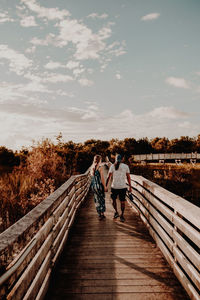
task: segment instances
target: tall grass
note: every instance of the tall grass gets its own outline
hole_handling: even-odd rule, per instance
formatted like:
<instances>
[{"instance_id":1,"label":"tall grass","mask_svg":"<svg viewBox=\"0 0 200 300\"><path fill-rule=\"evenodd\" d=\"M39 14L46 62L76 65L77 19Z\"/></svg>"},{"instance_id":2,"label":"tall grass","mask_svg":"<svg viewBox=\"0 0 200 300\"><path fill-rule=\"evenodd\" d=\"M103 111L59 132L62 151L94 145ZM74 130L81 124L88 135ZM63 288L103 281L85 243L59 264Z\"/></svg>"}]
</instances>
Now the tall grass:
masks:
<instances>
[{"instance_id":1,"label":"tall grass","mask_svg":"<svg viewBox=\"0 0 200 300\"><path fill-rule=\"evenodd\" d=\"M15 222L29 211L40 202L43 200L67 179L68 177L66 170L65 160L56 152L56 147L48 141L43 141L42 143L32 148L26 160L26 162L17 167L10 173L5 174L0 177L0 188L1 192L0 199L0 231L3 231Z\"/></svg>"},{"instance_id":2,"label":"tall grass","mask_svg":"<svg viewBox=\"0 0 200 300\"><path fill-rule=\"evenodd\" d=\"M141 175L154 182L160 185L170 191L182 197L196 205L200 207L200 164L194 165L194 166L188 163L180 165L170 164L156 164L138 165L140 164L135 165L131 164L131 172L137 175Z\"/></svg>"}]
</instances>

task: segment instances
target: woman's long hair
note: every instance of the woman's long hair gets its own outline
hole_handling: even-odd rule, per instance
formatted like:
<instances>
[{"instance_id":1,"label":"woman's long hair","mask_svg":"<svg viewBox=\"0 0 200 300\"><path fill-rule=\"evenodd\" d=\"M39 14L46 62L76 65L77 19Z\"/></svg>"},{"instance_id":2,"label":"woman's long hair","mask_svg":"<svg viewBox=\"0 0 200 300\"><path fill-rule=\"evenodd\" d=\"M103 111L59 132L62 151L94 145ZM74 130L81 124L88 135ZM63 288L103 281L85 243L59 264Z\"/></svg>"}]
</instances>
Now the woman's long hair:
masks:
<instances>
[{"instance_id":1,"label":"woman's long hair","mask_svg":"<svg viewBox=\"0 0 200 300\"><path fill-rule=\"evenodd\" d=\"M114 162L115 170L118 170L122 159L122 156L119 154L117 154L115 158L115 164Z\"/></svg>"},{"instance_id":2,"label":"woman's long hair","mask_svg":"<svg viewBox=\"0 0 200 300\"><path fill-rule=\"evenodd\" d=\"M98 168L100 164L102 159L101 155L95 155L93 161L90 171L90 173L92 176L96 173L95 172Z\"/></svg>"}]
</instances>

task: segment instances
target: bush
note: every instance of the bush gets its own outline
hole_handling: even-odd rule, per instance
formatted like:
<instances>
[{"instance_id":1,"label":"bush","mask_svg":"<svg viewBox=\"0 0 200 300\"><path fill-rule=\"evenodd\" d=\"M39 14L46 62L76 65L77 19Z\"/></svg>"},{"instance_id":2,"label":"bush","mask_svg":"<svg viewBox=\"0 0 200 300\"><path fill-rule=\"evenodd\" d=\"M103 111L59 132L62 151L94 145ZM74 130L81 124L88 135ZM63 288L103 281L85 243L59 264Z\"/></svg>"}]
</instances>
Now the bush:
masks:
<instances>
[{"instance_id":1,"label":"bush","mask_svg":"<svg viewBox=\"0 0 200 300\"><path fill-rule=\"evenodd\" d=\"M12 173L8 173L0 178L0 191L1 189L0 204L1 231L4 230L15 222L48 196L51 193L63 183L68 178L66 171L65 161L56 151L56 149L53 144L46 140L34 147L33 147L26 160L26 164L22 164L14 169Z\"/></svg>"}]
</instances>

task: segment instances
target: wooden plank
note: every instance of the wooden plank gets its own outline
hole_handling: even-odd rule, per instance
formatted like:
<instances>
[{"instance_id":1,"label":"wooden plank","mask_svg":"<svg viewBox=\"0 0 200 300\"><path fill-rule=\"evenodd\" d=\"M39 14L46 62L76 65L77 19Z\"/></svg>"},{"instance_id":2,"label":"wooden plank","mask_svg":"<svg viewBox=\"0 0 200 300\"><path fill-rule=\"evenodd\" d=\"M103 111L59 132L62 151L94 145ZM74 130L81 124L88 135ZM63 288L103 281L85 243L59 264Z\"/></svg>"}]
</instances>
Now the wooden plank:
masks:
<instances>
[{"instance_id":1,"label":"wooden plank","mask_svg":"<svg viewBox=\"0 0 200 300\"><path fill-rule=\"evenodd\" d=\"M54 223L56 224L60 216L62 215L66 208L70 200L69 196L67 195L65 198L54 212L53 211Z\"/></svg>"},{"instance_id":2,"label":"wooden plank","mask_svg":"<svg viewBox=\"0 0 200 300\"><path fill-rule=\"evenodd\" d=\"M69 213L69 208L68 206L58 220L53 229L54 238L55 240L60 231L63 226L63 225L68 217Z\"/></svg>"},{"instance_id":3,"label":"wooden plank","mask_svg":"<svg viewBox=\"0 0 200 300\"><path fill-rule=\"evenodd\" d=\"M71 199L70 200L70 201L68 205L69 211L70 211L72 206L73 206L76 199L76 194L74 193Z\"/></svg>"},{"instance_id":4,"label":"wooden plank","mask_svg":"<svg viewBox=\"0 0 200 300\"><path fill-rule=\"evenodd\" d=\"M52 266L54 266L56 264L57 260L63 249L66 242L68 236L69 230L67 229L64 234L63 238L58 248L56 253L52 259Z\"/></svg>"},{"instance_id":5,"label":"wooden plank","mask_svg":"<svg viewBox=\"0 0 200 300\"><path fill-rule=\"evenodd\" d=\"M179 280L187 292L190 298L190 299L195 300L199 300L200 298L198 291L196 290L188 279L179 267L175 264L173 267L174 272L176 276Z\"/></svg>"},{"instance_id":6,"label":"wooden plank","mask_svg":"<svg viewBox=\"0 0 200 300\"><path fill-rule=\"evenodd\" d=\"M142 294L140 293L125 293L127 292L121 293L117 293L113 292L112 294L105 293L101 293L97 294L98 293L78 294L71 294L69 293L65 294L65 299L82 300L114 300L112 299L119 300L146 300L170 300L174 299L179 300L183 300L182 295L177 294L173 293L174 294L164 293L156 293L150 292L152 293L147 293L143 292ZM56 296L53 300L57 300Z\"/></svg>"},{"instance_id":7,"label":"wooden plank","mask_svg":"<svg viewBox=\"0 0 200 300\"><path fill-rule=\"evenodd\" d=\"M182 253L178 248L174 247L174 255L182 267L186 274L188 274L188 275L190 279L198 289L200 292L200 276L199 272L195 269L189 261Z\"/></svg>"},{"instance_id":8,"label":"wooden plank","mask_svg":"<svg viewBox=\"0 0 200 300\"><path fill-rule=\"evenodd\" d=\"M35 299L36 300L40 300L44 299L45 296L47 292L50 280L51 270L52 269L49 269L42 284L40 289Z\"/></svg>"},{"instance_id":9,"label":"wooden plank","mask_svg":"<svg viewBox=\"0 0 200 300\"><path fill-rule=\"evenodd\" d=\"M51 233L44 242L43 244L33 259L24 272L11 291L7 297L8 300L12 299L17 300L21 300L23 297L30 283L35 276L36 273L44 259L50 248L52 243L53 238L53 234Z\"/></svg>"},{"instance_id":10,"label":"wooden plank","mask_svg":"<svg viewBox=\"0 0 200 300\"><path fill-rule=\"evenodd\" d=\"M195 230L191 225L187 223L177 215L174 215L173 220L174 225L187 236L200 248L200 235L199 231Z\"/></svg>"},{"instance_id":11,"label":"wooden plank","mask_svg":"<svg viewBox=\"0 0 200 300\"><path fill-rule=\"evenodd\" d=\"M180 197L155 184L141 176L133 175L131 175L132 180L138 183L153 194L176 211L181 215L185 217L188 221L198 228L200 228L200 217L199 219L200 212L200 208L191 203L183 198ZM143 191L144 196L145 195L145 191Z\"/></svg>"},{"instance_id":12,"label":"wooden plank","mask_svg":"<svg viewBox=\"0 0 200 300\"><path fill-rule=\"evenodd\" d=\"M174 213L160 201L154 197L153 197L151 193L147 191L145 191L144 196L145 194L149 202L153 205L162 213L172 222L173 222L173 219ZM136 188L137 188L138 191L133 190L133 195L137 198L142 200L143 198L144 200L143 194L142 194L144 189L140 186L134 184L133 186ZM140 193L137 192L139 191Z\"/></svg>"},{"instance_id":13,"label":"wooden plank","mask_svg":"<svg viewBox=\"0 0 200 300\"><path fill-rule=\"evenodd\" d=\"M37 274L34 279L27 291L24 297L23 296L23 300L26 300L35 299L41 286L48 271L50 266L51 260L51 251L49 251L46 256L40 268L37 273Z\"/></svg>"},{"instance_id":14,"label":"wooden plank","mask_svg":"<svg viewBox=\"0 0 200 300\"><path fill-rule=\"evenodd\" d=\"M182 237L178 232L174 231L173 235L174 239L179 247L183 252L187 256L197 269L198 270L200 270L200 254L195 251Z\"/></svg>"},{"instance_id":15,"label":"wooden plank","mask_svg":"<svg viewBox=\"0 0 200 300\"><path fill-rule=\"evenodd\" d=\"M7 282L8 287L10 288L19 277L24 269L25 269L36 254L40 246L44 241L47 237L49 233L53 226L53 218L51 218L47 220L47 221L40 229L35 236L31 241L29 244L30 244L34 241L33 240L35 241L35 245L34 246L31 250L26 256L23 261L14 273L12 274ZM20 257L24 255L22 254L26 251L27 247L20 253L19 254L15 259L8 267L8 269L15 265Z\"/></svg>"},{"instance_id":16,"label":"wooden plank","mask_svg":"<svg viewBox=\"0 0 200 300\"><path fill-rule=\"evenodd\" d=\"M55 238L54 243L53 241L52 249L53 255L55 255L60 244L63 238L68 227L68 224L70 220L70 217L69 216L65 218L65 215L62 219L62 225L61 229L58 234Z\"/></svg>"},{"instance_id":17,"label":"wooden plank","mask_svg":"<svg viewBox=\"0 0 200 300\"><path fill-rule=\"evenodd\" d=\"M143 210L141 210L143 214L143 220L146 225L148 225L148 229L150 225L151 226L152 226L155 232L159 234L159 235L165 243L172 253L173 249L173 242L160 225L149 213L147 209L140 203L139 202L139 207ZM137 201L136 199L135 201Z\"/></svg>"}]
</instances>

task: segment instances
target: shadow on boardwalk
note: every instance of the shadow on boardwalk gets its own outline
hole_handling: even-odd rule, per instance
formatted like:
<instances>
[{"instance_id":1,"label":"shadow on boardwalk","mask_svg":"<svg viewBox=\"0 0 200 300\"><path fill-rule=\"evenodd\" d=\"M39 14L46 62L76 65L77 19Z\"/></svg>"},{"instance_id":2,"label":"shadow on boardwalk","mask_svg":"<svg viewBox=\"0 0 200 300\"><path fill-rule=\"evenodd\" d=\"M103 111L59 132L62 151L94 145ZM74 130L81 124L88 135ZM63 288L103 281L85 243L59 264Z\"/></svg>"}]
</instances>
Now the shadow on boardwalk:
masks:
<instances>
[{"instance_id":1,"label":"shadow on boardwalk","mask_svg":"<svg viewBox=\"0 0 200 300\"><path fill-rule=\"evenodd\" d=\"M69 299L101 300L120 299L126 300L139 299L179 299L183 300L188 298L183 289L179 283L157 247L142 222L132 209L127 204L126 211L126 223L121 223L118 219L113 221L113 210L109 198L109 194L107 194L106 201L107 208L105 220L99 221L96 212L91 193L82 206L77 216L69 237L67 244L53 273L48 292L46 296L46 300Z\"/></svg>"}]
</instances>

